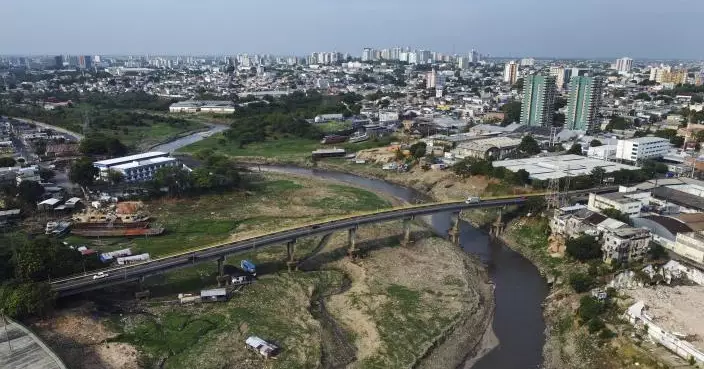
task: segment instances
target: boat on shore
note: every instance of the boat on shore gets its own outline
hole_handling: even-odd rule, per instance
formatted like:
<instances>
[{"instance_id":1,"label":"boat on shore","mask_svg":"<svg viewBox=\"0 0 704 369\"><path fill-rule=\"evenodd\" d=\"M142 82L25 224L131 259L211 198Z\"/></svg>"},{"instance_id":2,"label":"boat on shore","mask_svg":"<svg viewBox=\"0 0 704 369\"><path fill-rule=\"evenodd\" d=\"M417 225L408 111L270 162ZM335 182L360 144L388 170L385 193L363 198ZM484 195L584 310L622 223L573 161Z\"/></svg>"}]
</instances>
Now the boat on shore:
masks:
<instances>
[{"instance_id":1,"label":"boat on shore","mask_svg":"<svg viewBox=\"0 0 704 369\"><path fill-rule=\"evenodd\" d=\"M368 134L366 132L364 133L358 132L349 137L349 142L352 143L356 143L363 142L369 139L370 138Z\"/></svg>"},{"instance_id":2,"label":"boat on shore","mask_svg":"<svg viewBox=\"0 0 704 369\"><path fill-rule=\"evenodd\" d=\"M327 135L321 140L321 144L333 144L345 142L348 138L347 136L337 135Z\"/></svg>"}]
</instances>

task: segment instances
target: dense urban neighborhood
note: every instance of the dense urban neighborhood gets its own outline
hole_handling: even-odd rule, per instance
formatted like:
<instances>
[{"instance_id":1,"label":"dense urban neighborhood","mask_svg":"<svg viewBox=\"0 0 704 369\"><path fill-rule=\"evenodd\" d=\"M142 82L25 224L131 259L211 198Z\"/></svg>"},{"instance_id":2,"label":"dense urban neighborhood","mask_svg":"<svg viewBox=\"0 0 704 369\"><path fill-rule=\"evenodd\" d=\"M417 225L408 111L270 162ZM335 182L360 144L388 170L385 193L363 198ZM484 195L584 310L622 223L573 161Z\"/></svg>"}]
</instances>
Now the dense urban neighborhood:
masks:
<instances>
[{"instance_id":1,"label":"dense urban neighborhood","mask_svg":"<svg viewBox=\"0 0 704 369\"><path fill-rule=\"evenodd\" d=\"M39 341L59 368L81 362L76 346L97 346L90 353L91 367L246 368L353 368L455 367L503 343L507 333L491 326L510 292L488 272L476 243L522 255L543 295L534 296L536 310L515 312L520 319L539 321L531 339L538 366L548 368L668 368L704 365L704 326L700 307L704 294L704 63L684 60L497 58L472 50L463 54L394 47L365 48L355 55L333 51L307 55L161 56L78 55L0 56L0 310L9 329L30 325L34 356ZM94 330L100 316L113 326L101 325L95 339L75 334L76 347L61 342L68 331ZM12 368L19 352L1 349L0 366ZM0 331L0 345L21 343ZM224 366L230 360L247 362L245 366ZM437 231L438 218L451 226Z\"/></svg>"}]
</instances>

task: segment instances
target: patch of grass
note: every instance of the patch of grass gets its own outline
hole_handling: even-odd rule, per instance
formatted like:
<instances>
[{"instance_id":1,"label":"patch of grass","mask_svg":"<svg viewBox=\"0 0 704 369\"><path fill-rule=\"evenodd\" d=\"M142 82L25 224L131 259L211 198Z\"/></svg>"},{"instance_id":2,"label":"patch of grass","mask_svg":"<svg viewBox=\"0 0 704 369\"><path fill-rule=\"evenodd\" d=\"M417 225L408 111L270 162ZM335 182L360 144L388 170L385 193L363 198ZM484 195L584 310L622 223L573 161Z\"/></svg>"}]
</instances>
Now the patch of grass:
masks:
<instances>
[{"instance_id":1,"label":"patch of grass","mask_svg":"<svg viewBox=\"0 0 704 369\"><path fill-rule=\"evenodd\" d=\"M194 153L206 149L211 149L219 153L235 157L259 157L288 159L302 159L310 157L311 152L315 150L321 146L319 141L307 139L288 137L280 137L277 139L269 139L263 142L258 142L249 144L242 148L238 147L238 143L227 140L222 134L216 134L198 142L180 149L179 151L189 153Z\"/></svg>"},{"instance_id":2,"label":"patch of grass","mask_svg":"<svg viewBox=\"0 0 704 369\"><path fill-rule=\"evenodd\" d=\"M372 192L353 187L338 185L331 185L330 187L335 192L335 196L314 199L309 202L309 206L325 209L335 209L348 212L355 211L371 211L386 208L390 206L389 202L381 198Z\"/></svg>"},{"instance_id":3,"label":"patch of grass","mask_svg":"<svg viewBox=\"0 0 704 369\"><path fill-rule=\"evenodd\" d=\"M380 138L373 138L363 142L355 143L346 143L341 146L348 151L356 151L370 149L380 147L387 146L394 140L390 137L382 137Z\"/></svg>"}]
</instances>

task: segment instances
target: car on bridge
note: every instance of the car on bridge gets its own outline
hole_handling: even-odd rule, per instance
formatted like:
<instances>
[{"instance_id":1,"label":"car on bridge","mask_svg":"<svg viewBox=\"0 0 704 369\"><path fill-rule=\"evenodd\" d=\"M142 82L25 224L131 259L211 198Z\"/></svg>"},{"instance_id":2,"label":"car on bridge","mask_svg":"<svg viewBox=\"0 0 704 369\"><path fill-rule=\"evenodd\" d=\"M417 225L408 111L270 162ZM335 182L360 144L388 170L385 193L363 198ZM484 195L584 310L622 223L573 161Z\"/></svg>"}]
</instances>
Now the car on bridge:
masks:
<instances>
[{"instance_id":1,"label":"car on bridge","mask_svg":"<svg viewBox=\"0 0 704 369\"><path fill-rule=\"evenodd\" d=\"M470 198L469 196L465 202L465 203L470 204L476 203L480 203L481 200L480 197L470 196Z\"/></svg>"},{"instance_id":2,"label":"car on bridge","mask_svg":"<svg viewBox=\"0 0 704 369\"><path fill-rule=\"evenodd\" d=\"M104 278L108 276L108 273L104 272L100 272L94 275L93 276L93 280Z\"/></svg>"}]
</instances>

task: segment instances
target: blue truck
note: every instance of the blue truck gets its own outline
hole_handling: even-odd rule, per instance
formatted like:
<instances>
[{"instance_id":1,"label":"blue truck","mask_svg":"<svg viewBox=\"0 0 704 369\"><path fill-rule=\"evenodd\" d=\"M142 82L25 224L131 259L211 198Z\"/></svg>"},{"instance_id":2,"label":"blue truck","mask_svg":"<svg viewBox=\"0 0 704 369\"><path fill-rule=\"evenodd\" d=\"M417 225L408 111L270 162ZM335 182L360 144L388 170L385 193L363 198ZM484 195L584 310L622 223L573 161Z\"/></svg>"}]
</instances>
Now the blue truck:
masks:
<instances>
[{"instance_id":1,"label":"blue truck","mask_svg":"<svg viewBox=\"0 0 704 369\"><path fill-rule=\"evenodd\" d=\"M240 264L241 269L249 273L253 276L256 276L256 268L255 264L248 260L242 260Z\"/></svg>"}]
</instances>

